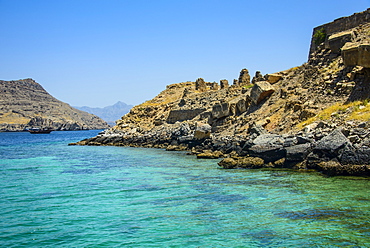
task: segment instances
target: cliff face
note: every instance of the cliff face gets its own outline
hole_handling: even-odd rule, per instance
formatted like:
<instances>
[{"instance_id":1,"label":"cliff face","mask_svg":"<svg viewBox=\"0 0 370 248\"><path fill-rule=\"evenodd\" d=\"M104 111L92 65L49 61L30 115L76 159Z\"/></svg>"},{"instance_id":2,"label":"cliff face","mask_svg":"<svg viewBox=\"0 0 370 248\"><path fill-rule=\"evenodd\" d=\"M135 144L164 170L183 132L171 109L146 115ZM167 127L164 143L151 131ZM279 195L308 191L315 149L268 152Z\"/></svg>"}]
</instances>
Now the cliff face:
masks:
<instances>
[{"instance_id":1,"label":"cliff face","mask_svg":"<svg viewBox=\"0 0 370 248\"><path fill-rule=\"evenodd\" d=\"M252 168L267 167L280 167L317 169L328 174L359 175L370 175L370 133L369 129L370 107L367 100L370 96L370 27L369 18L370 9L319 27L314 30L308 63L277 73L263 75L257 71L252 80L247 69L243 69L231 85L224 79L219 83L205 82L201 77L195 81L169 85L166 89L153 99L132 108L130 112L117 121L117 125L96 137L78 143L84 145L126 145L165 148L169 150L189 150L201 157L228 157L220 166L225 168L246 167Z\"/></svg>"},{"instance_id":2,"label":"cliff face","mask_svg":"<svg viewBox=\"0 0 370 248\"><path fill-rule=\"evenodd\" d=\"M73 108L67 104L56 99L44 90L42 86L31 79L23 79L25 80L7 81L0 81L0 131L21 131L27 128L38 128L50 127L56 130L72 130L95 129L103 129L109 127L106 123L98 117L94 115Z\"/></svg>"}]
</instances>

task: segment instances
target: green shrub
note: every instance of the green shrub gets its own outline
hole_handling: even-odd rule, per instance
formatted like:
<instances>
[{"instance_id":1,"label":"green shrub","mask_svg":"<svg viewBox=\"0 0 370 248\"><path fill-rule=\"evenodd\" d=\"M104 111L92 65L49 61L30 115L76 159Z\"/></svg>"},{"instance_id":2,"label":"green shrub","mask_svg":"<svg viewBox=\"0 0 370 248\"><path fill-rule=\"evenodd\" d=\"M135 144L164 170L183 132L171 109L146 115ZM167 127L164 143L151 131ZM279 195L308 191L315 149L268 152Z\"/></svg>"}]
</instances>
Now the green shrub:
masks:
<instances>
[{"instance_id":1,"label":"green shrub","mask_svg":"<svg viewBox=\"0 0 370 248\"><path fill-rule=\"evenodd\" d=\"M326 37L326 32L324 28L320 28L322 29L317 30L314 35L313 34L315 44L318 45L325 41Z\"/></svg>"}]
</instances>

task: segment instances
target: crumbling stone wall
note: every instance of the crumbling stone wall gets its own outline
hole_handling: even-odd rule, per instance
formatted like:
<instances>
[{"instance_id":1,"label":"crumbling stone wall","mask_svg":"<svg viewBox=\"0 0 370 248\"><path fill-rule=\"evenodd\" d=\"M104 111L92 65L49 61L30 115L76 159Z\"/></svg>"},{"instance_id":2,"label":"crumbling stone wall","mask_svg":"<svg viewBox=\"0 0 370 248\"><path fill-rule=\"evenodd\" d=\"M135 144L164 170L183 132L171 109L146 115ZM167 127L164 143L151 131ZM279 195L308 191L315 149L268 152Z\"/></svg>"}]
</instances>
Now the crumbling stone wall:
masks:
<instances>
[{"instance_id":1,"label":"crumbling stone wall","mask_svg":"<svg viewBox=\"0 0 370 248\"><path fill-rule=\"evenodd\" d=\"M309 60L311 57L312 53L316 50L317 46L317 44L315 44L315 39L314 34L318 31L322 29L324 29L326 33L326 40L331 35L335 33L342 32L356 27L362 24L369 23L370 21L370 8L368 8L368 9L362 12L356 13L350 16L346 17L339 18L330 23L324 24L314 28L313 30L310 48L309 55Z\"/></svg>"}]
</instances>

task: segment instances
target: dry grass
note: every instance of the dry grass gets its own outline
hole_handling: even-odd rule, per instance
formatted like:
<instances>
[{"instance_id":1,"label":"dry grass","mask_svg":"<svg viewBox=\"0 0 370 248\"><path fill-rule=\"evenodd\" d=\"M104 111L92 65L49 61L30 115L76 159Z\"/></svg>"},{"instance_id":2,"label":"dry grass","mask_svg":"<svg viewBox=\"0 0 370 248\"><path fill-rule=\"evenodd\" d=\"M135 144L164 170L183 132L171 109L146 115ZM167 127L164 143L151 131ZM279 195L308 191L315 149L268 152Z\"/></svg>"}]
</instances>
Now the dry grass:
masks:
<instances>
[{"instance_id":1,"label":"dry grass","mask_svg":"<svg viewBox=\"0 0 370 248\"><path fill-rule=\"evenodd\" d=\"M30 118L25 117L22 115L16 113L10 112L8 113L4 113L0 118L0 123L17 124L27 124L30 120Z\"/></svg>"},{"instance_id":2,"label":"dry grass","mask_svg":"<svg viewBox=\"0 0 370 248\"><path fill-rule=\"evenodd\" d=\"M316 121L321 120L326 120L330 119L334 115L341 116L345 113L348 114L345 120L349 120L370 121L370 105L367 99L363 101L357 101L346 104L337 103L323 110L315 116L307 120L297 124L296 128L301 129L310 124Z\"/></svg>"},{"instance_id":3,"label":"dry grass","mask_svg":"<svg viewBox=\"0 0 370 248\"><path fill-rule=\"evenodd\" d=\"M352 120L369 121L370 119L370 105L366 99L365 101L359 102L361 101L356 102L357 104L356 106L355 104L354 111L349 115L348 119Z\"/></svg>"},{"instance_id":4,"label":"dry grass","mask_svg":"<svg viewBox=\"0 0 370 248\"><path fill-rule=\"evenodd\" d=\"M167 97L163 99L162 99L159 101L153 100L155 99L151 100L145 102L138 106L146 107L147 106L158 106L165 105L169 103L171 103L179 99L179 96L173 95L172 95Z\"/></svg>"}]
</instances>

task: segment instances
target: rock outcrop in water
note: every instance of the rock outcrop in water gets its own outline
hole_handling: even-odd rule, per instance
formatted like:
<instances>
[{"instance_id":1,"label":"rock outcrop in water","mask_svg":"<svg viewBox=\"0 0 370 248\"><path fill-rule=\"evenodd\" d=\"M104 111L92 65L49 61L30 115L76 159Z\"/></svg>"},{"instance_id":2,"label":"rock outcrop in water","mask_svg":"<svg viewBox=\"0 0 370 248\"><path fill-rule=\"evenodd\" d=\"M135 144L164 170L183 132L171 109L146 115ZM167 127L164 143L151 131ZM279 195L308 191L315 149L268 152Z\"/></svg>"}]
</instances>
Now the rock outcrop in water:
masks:
<instances>
[{"instance_id":1,"label":"rock outcrop in water","mask_svg":"<svg viewBox=\"0 0 370 248\"><path fill-rule=\"evenodd\" d=\"M55 130L73 130L96 129L103 129L108 128L107 123L98 117L94 115L73 108L67 104L56 99L44 90L42 86L31 79L23 79L25 80L7 81L0 81L0 131L22 131L27 128L51 128Z\"/></svg>"},{"instance_id":2,"label":"rock outcrop in water","mask_svg":"<svg viewBox=\"0 0 370 248\"><path fill-rule=\"evenodd\" d=\"M134 146L165 148L169 150L187 150L201 158L226 158L218 164L224 168L280 168L315 169L329 175L343 175L370 176L370 133L369 129L370 107L367 100L370 96L370 70L367 47L370 41L370 9L341 19L314 29L308 62L300 66L263 76L261 72L257 72L251 81L248 69L243 69L232 85L222 79L219 86L200 78L193 82L187 82L169 85L166 89L153 99L135 107L118 121L116 126L93 138L76 143L82 145L101 145Z\"/></svg>"}]
</instances>

